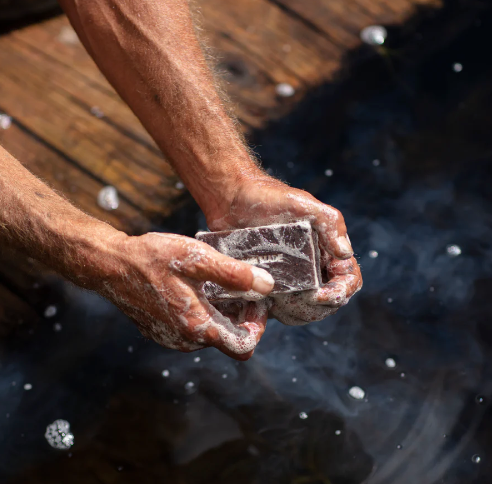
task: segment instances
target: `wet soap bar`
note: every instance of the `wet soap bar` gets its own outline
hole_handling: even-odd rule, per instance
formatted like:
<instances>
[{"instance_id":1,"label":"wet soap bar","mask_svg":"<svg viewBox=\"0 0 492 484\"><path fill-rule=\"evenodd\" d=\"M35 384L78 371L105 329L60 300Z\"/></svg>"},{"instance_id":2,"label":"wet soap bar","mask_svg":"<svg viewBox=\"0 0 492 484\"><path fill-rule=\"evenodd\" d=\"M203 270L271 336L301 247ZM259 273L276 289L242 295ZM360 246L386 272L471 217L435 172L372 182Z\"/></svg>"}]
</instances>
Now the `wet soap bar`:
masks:
<instances>
[{"instance_id":1,"label":"wet soap bar","mask_svg":"<svg viewBox=\"0 0 492 484\"><path fill-rule=\"evenodd\" d=\"M275 284L272 294L282 294L320 288L321 282L319 254L317 234L312 228L309 222L289 223L219 232L200 232L195 235L197 239L210 245L218 251L233 258L244 261L268 271L274 278ZM216 284L209 282L203 287L209 300L238 298L238 295L231 294Z\"/></svg>"}]
</instances>

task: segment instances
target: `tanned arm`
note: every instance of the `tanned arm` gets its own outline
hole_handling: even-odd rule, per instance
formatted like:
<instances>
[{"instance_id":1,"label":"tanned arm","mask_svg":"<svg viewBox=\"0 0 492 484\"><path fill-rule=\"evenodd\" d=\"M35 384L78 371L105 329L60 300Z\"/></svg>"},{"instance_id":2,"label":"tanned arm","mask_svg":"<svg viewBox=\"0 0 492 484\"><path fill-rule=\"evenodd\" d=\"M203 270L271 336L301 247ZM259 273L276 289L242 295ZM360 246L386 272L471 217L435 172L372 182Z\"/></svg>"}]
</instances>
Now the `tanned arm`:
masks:
<instances>
[{"instance_id":1,"label":"tanned arm","mask_svg":"<svg viewBox=\"0 0 492 484\"><path fill-rule=\"evenodd\" d=\"M307 219L319 232L324 269L331 283L302 301L277 301L273 311L276 316L288 314L287 307L296 309L282 321L291 324L301 324L330 315L347 302L362 286L360 270L353 254L343 217L337 209L323 204L306 192L293 189L265 174L252 158L218 94L213 75L209 69L195 32L188 0L92 0L59 0L85 46L107 78L136 114L162 150L204 212L210 229L217 230Z\"/></svg>"},{"instance_id":2,"label":"tanned arm","mask_svg":"<svg viewBox=\"0 0 492 484\"><path fill-rule=\"evenodd\" d=\"M213 74L209 68L194 29L188 0L91 0L59 0L84 45L107 78L135 113L156 142L201 207L208 210L217 209L232 202L236 188L243 178L253 177L261 172L250 156L241 137L218 94Z\"/></svg>"}]
</instances>

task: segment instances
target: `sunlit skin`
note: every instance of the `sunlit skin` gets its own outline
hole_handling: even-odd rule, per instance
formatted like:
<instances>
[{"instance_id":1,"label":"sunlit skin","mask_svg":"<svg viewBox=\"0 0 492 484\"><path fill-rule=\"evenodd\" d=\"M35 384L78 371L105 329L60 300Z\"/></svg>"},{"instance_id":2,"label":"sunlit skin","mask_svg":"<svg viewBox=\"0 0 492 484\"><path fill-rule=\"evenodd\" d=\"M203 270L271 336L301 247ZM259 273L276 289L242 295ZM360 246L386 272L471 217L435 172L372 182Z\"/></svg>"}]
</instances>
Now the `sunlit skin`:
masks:
<instances>
[{"instance_id":1,"label":"sunlit skin","mask_svg":"<svg viewBox=\"0 0 492 484\"><path fill-rule=\"evenodd\" d=\"M271 311L287 324L302 324L325 317L347 302L362 284L359 268L353 256L342 215L335 209L318 201L308 193L289 187L265 174L252 157L228 112L196 35L188 2L184 0L92 0L59 0L84 45L98 66L154 139L202 209L212 230L217 230L308 219L319 232L325 272L332 278L324 288L293 302L292 298L277 299ZM268 309L264 301L243 303L223 317L204 297L201 286L208 279L236 292L253 290L265 296L272 290L273 280L266 272L220 254L205 244L183 236L150 234L139 236L129 236L81 212L30 173L16 160L0 148L0 241L42 261L76 284L105 296L133 319L142 333L162 345L186 352L212 346L238 360L250 358L265 329Z\"/></svg>"}]
</instances>

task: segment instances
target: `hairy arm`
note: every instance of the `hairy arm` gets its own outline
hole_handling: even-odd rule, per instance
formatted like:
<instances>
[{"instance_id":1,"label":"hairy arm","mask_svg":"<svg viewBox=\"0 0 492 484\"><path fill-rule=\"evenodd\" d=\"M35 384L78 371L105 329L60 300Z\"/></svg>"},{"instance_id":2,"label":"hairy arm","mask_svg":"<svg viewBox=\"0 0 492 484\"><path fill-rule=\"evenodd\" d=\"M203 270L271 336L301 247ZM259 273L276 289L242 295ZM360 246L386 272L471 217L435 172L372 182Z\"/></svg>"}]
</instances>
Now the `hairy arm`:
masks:
<instances>
[{"instance_id":1,"label":"hairy arm","mask_svg":"<svg viewBox=\"0 0 492 484\"><path fill-rule=\"evenodd\" d=\"M194 29L188 0L91 0L59 0L84 45L103 73L134 112L159 146L205 213L218 212L219 208L232 202L236 188L244 178L252 177L260 173L219 95L213 74L209 68Z\"/></svg>"},{"instance_id":2,"label":"hairy arm","mask_svg":"<svg viewBox=\"0 0 492 484\"><path fill-rule=\"evenodd\" d=\"M16 159L0 147L0 245L9 245L22 252L45 263L78 285L93 289L91 282L98 273L110 272L114 257L111 253L125 235L110 226L83 213L57 194L20 164ZM98 258L94 261L94 254L98 254Z\"/></svg>"},{"instance_id":3,"label":"hairy arm","mask_svg":"<svg viewBox=\"0 0 492 484\"><path fill-rule=\"evenodd\" d=\"M213 346L232 357L239 359L249 358L264 331L267 317L267 306L244 303L238 320L233 322L219 313L208 302L200 289L203 281L213 281L232 290L243 291L253 290L264 295L270 293L274 283L270 275L264 271L220 254L207 245L190 238L171 234L148 234L137 237L131 237L83 213L49 188L0 147L0 245L9 245L29 256L38 259L81 287L99 292L132 318L144 335L167 347L187 351Z\"/></svg>"}]
</instances>

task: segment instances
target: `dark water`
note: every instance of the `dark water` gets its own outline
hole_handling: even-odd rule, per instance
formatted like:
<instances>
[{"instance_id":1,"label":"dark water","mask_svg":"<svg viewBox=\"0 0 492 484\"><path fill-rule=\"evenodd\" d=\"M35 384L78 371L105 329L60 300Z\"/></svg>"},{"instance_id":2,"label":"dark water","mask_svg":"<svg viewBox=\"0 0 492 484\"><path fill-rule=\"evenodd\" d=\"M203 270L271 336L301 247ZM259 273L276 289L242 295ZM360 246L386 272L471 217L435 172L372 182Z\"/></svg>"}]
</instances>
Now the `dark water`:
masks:
<instances>
[{"instance_id":1,"label":"dark water","mask_svg":"<svg viewBox=\"0 0 492 484\"><path fill-rule=\"evenodd\" d=\"M399 51L397 42L384 62L377 59L356 67L347 83L325 87L311 96L290 115L254 138L266 166L293 185L304 188L343 211L363 270L365 287L350 304L325 321L296 329L272 321L252 360L239 364L211 349L188 355L162 349L144 339L113 307L96 297L65 286L54 301L59 311L42 326L24 330L0 344L0 483L155 483L392 484L488 484L492 478L492 378L492 99L491 10L482 2L474 15L453 33L441 28L439 38L432 38L433 27L447 23L447 17L405 33L417 39L413 52ZM76 444L68 451L57 451L46 444L45 427L57 419L70 421ZM178 221L184 232L192 232L199 226L192 209ZM364 389L365 399L357 400L347 394L353 385ZM457 62L464 66L460 73L452 68ZM415 55L419 49L428 50L428 55ZM390 357L397 366L386 366Z\"/></svg>"}]
</instances>

